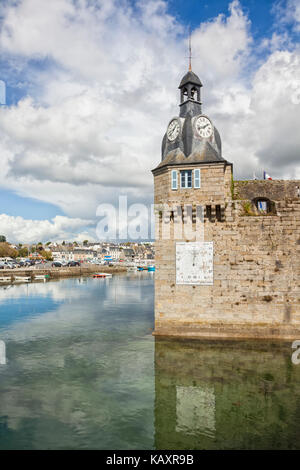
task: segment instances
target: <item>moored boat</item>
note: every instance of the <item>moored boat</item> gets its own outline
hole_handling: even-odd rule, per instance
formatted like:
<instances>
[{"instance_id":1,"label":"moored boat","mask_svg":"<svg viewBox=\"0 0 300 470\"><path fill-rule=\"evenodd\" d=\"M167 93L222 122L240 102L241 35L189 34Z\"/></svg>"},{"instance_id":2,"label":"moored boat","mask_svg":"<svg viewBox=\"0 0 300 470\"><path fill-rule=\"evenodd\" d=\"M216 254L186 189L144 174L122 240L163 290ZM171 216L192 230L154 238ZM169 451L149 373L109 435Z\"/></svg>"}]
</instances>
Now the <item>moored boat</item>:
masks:
<instances>
[{"instance_id":1,"label":"moored boat","mask_svg":"<svg viewBox=\"0 0 300 470\"><path fill-rule=\"evenodd\" d=\"M44 274L46 275L35 275L34 280L43 280L45 281L50 278L49 274Z\"/></svg>"},{"instance_id":2,"label":"moored boat","mask_svg":"<svg viewBox=\"0 0 300 470\"><path fill-rule=\"evenodd\" d=\"M112 274L108 273L95 273L93 276L93 278L101 278L112 277Z\"/></svg>"},{"instance_id":3,"label":"moored boat","mask_svg":"<svg viewBox=\"0 0 300 470\"><path fill-rule=\"evenodd\" d=\"M14 282L24 282L26 283L31 282L31 277L19 276L14 276Z\"/></svg>"}]
</instances>

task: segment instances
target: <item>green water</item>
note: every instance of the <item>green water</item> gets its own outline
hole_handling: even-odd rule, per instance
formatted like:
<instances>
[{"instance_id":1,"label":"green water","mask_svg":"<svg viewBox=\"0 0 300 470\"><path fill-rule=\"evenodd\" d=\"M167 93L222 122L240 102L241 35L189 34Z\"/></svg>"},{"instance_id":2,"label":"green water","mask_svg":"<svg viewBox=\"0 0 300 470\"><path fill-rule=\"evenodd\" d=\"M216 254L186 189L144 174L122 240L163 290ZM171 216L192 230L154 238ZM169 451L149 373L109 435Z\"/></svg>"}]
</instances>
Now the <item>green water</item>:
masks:
<instances>
[{"instance_id":1,"label":"green water","mask_svg":"<svg viewBox=\"0 0 300 470\"><path fill-rule=\"evenodd\" d=\"M263 342L225 342L158 340L153 338L153 273L142 272L115 276L110 279L69 279L53 282L14 286L9 289L0 288L0 339L5 341L7 349L7 365L0 365L0 449L259 449L300 448L300 366L292 365L290 344Z\"/></svg>"}]
</instances>

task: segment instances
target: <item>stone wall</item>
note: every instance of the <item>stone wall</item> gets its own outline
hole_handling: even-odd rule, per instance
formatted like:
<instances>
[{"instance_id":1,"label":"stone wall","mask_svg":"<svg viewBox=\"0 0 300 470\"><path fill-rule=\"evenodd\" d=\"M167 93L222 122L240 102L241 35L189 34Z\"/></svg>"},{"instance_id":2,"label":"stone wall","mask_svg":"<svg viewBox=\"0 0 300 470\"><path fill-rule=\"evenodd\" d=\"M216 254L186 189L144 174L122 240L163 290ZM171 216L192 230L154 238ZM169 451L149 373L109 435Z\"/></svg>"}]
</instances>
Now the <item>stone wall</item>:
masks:
<instances>
[{"instance_id":1,"label":"stone wall","mask_svg":"<svg viewBox=\"0 0 300 470\"><path fill-rule=\"evenodd\" d=\"M204 241L214 241L214 282L213 286L187 285L177 285L175 281L175 258L176 240L172 239L168 240L156 239L155 311L155 334L191 337L272 338L300 338L300 198L293 196L293 189L299 182L255 181L235 185L236 194L246 199L257 197L259 188L266 188L264 196L277 200L283 187L286 198L278 199L276 215L263 215L253 216L245 215L242 200L230 200L225 191L223 202L226 206L226 216L223 222L204 220ZM166 173L156 177L155 202L173 202L172 193L166 194L171 182L165 180L170 176ZM197 195L197 190L193 190L183 199L193 203L203 202ZM214 177L218 181L218 172ZM160 223L165 223L163 218Z\"/></svg>"},{"instance_id":2,"label":"stone wall","mask_svg":"<svg viewBox=\"0 0 300 470\"><path fill-rule=\"evenodd\" d=\"M173 166L170 168L164 168L155 172L154 189L154 200L155 204L165 203L196 204L207 204L211 203L218 204L222 204L231 199L231 181L232 169L231 165L225 165L203 164L201 167L201 187L198 189L181 189L178 176L178 190L171 190L171 171L174 170L184 170L195 169L195 167L183 166Z\"/></svg>"},{"instance_id":3,"label":"stone wall","mask_svg":"<svg viewBox=\"0 0 300 470\"><path fill-rule=\"evenodd\" d=\"M252 200L257 197L266 197L274 201L281 201L288 198L294 199L293 198L297 197L297 187L300 187L300 180L250 180L246 181L234 181L234 195L236 199L247 199Z\"/></svg>"}]
</instances>

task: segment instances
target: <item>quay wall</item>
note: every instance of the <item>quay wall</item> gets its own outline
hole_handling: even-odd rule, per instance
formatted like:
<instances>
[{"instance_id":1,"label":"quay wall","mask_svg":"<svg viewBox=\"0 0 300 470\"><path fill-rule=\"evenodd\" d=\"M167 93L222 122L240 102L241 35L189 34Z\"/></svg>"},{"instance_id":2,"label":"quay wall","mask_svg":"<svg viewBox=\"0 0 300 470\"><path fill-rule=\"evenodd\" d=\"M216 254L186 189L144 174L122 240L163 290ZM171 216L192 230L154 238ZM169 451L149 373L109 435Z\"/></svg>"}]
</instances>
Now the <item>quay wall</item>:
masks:
<instances>
[{"instance_id":1,"label":"quay wall","mask_svg":"<svg viewBox=\"0 0 300 470\"><path fill-rule=\"evenodd\" d=\"M76 276L87 276L97 272L118 273L127 271L126 267L120 266L101 266L94 266L70 267L37 268L24 268L8 269L0 270L0 277L11 277L11 280L14 280L14 276L27 276L33 278L39 275L49 275L52 279L71 277Z\"/></svg>"}]
</instances>

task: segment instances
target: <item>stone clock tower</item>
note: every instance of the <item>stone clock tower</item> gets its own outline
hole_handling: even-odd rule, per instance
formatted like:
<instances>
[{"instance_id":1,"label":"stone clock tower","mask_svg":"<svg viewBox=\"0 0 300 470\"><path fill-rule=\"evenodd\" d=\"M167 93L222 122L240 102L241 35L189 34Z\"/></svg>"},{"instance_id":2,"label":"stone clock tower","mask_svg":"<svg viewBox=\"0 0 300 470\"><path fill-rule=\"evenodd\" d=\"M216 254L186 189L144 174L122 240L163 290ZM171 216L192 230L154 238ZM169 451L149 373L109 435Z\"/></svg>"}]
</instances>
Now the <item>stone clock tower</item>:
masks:
<instances>
[{"instance_id":1,"label":"stone clock tower","mask_svg":"<svg viewBox=\"0 0 300 470\"><path fill-rule=\"evenodd\" d=\"M201 92L202 83L197 75L189 69L182 79L179 86L180 94L179 115L170 119L162 143L162 160L153 171L156 215L156 264L155 287L155 334L193 336L198 336L205 318L212 306L215 293L214 265L215 261L214 230L230 215L228 210L231 197L232 164L223 158L220 135L211 118L202 113Z\"/></svg>"},{"instance_id":2,"label":"stone clock tower","mask_svg":"<svg viewBox=\"0 0 300 470\"><path fill-rule=\"evenodd\" d=\"M300 339L300 200L299 193L300 181L261 180L233 181L231 164L223 157L220 135L211 118L202 112L201 93L202 84L198 76L190 69L179 84L180 96L179 115L170 119L162 143L162 160L153 171L154 178L156 243L155 304L155 330L153 334L189 337Z\"/></svg>"}]
</instances>

